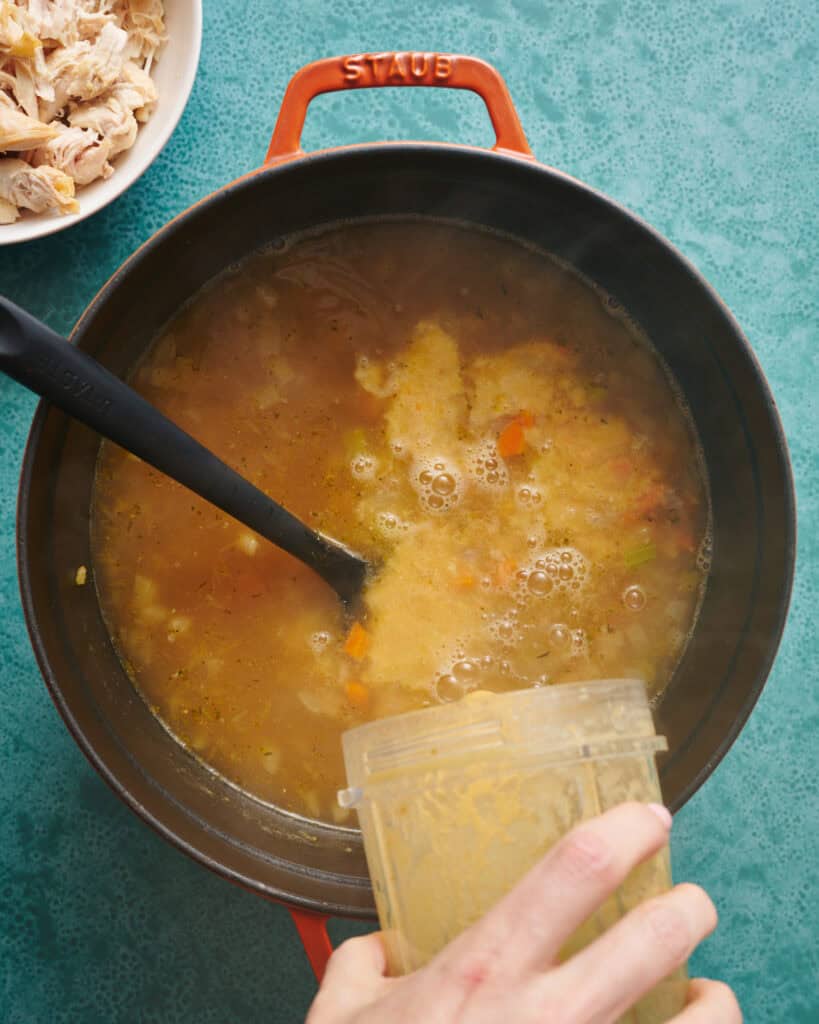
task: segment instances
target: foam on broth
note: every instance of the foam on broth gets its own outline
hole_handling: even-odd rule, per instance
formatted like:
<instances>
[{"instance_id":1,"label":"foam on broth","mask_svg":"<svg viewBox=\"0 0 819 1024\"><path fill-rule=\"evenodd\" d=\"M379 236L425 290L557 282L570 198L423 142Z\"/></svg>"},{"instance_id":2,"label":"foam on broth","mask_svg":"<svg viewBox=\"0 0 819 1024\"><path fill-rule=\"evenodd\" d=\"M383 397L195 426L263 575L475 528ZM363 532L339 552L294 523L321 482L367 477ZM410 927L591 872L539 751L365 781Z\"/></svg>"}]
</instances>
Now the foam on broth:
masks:
<instances>
[{"instance_id":1,"label":"foam on broth","mask_svg":"<svg viewBox=\"0 0 819 1024\"><path fill-rule=\"evenodd\" d=\"M364 720L453 699L473 690L549 685L586 678L640 675L656 695L666 686L694 622L708 568L708 501L695 435L662 365L625 318L574 273L511 240L462 227L414 221L339 226L253 257L209 286L165 330L130 379L147 399L298 516L380 564L353 632L333 592L305 567L139 460L105 443L97 475L93 520L96 581L111 636L136 685L168 728L197 756L247 791L296 813L345 823L334 793L344 783L339 734Z\"/></svg>"}]
</instances>

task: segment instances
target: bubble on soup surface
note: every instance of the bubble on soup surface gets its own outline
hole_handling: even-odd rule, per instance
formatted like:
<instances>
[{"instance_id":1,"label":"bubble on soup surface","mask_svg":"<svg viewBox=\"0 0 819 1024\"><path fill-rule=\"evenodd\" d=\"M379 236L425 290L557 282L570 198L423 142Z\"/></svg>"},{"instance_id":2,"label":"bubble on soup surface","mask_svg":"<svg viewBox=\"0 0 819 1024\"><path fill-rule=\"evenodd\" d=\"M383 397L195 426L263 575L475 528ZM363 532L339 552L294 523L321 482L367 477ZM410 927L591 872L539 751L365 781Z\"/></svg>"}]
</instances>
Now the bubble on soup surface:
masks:
<instances>
[{"instance_id":1,"label":"bubble on soup surface","mask_svg":"<svg viewBox=\"0 0 819 1024\"><path fill-rule=\"evenodd\" d=\"M646 596L642 587L638 585L631 585L624 590L622 596L622 600L625 607L632 611L640 611L645 607L646 601Z\"/></svg>"},{"instance_id":2,"label":"bubble on soup surface","mask_svg":"<svg viewBox=\"0 0 819 1024\"><path fill-rule=\"evenodd\" d=\"M493 489L503 489L508 485L509 481L508 471L504 462L498 455L495 441L491 439L486 439L467 449L466 463L468 476L476 483L483 487Z\"/></svg>"},{"instance_id":3,"label":"bubble on soup surface","mask_svg":"<svg viewBox=\"0 0 819 1024\"><path fill-rule=\"evenodd\" d=\"M477 679L469 680L463 680L457 677L452 673L445 673L438 677L433 686L433 694L440 703L447 703L456 701L477 688Z\"/></svg>"},{"instance_id":4,"label":"bubble on soup surface","mask_svg":"<svg viewBox=\"0 0 819 1024\"><path fill-rule=\"evenodd\" d=\"M515 498L517 504L523 507L529 507L539 505L543 499L540 491L537 487L530 485L523 485L516 491Z\"/></svg>"},{"instance_id":5,"label":"bubble on soup surface","mask_svg":"<svg viewBox=\"0 0 819 1024\"><path fill-rule=\"evenodd\" d=\"M552 646L560 651L567 651L571 645L572 637L570 627L563 623L554 623L549 629L548 634L549 640Z\"/></svg>"},{"instance_id":6,"label":"bubble on soup surface","mask_svg":"<svg viewBox=\"0 0 819 1024\"><path fill-rule=\"evenodd\" d=\"M463 659L454 664L452 668L452 676L462 684L465 685L471 684L476 681L480 671L480 664L468 659Z\"/></svg>"},{"instance_id":7,"label":"bubble on soup surface","mask_svg":"<svg viewBox=\"0 0 819 1024\"><path fill-rule=\"evenodd\" d=\"M375 476L378 467L378 463L374 456L365 453L358 455L351 461L350 466L351 473L358 479L363 480L372 480Z\"/></svg>"},{"instance_id":8,"label":"bubble on soup surface","mask_svg":"<svg viewBox=\"0 0 819 1024\"><path fill-rule=\"evenodd\" d=\"M699 547L696 558L696 565L700 572L706 573L710 571L712 560L712 537L710 528L706 533Z\"/></svg>"},{"instance_id":9,"label":"bubble on soup surface","mask_svg":"<svg viewBox=\"0 0 819 1024\"><path fill-rule=\"evenodd\" d=\"M527 589L536 596L544 596L551 592L553 586L553 582L549 575L542 570L537 569L528 575L527 584Z\"/></svg>"},{"instance_id":10,"label":"bubble on soup surface","mask_svg":"<svg viewBox=\"0 0 819 1024\"><path fill-rule=\"evenodd\" d=\"M503 618L498 624L498 634L499 638L507 643L511 643L515 638L515 627L507 618Z\"/></svg>"},{"instance_id":11,"label":"bubble on soup surface","mask_svg":"<svg viewBox=\"0 0 819 1024\"><path fill-rule=\"evenodd\" d=\"M489 621L487 628L489 635L498 642L507 647L511 646L520 639L520 632L517 625L512 617L511 612L509 616L501 618L494 618Z\"/></svg>"},{"instance_id":12,"label":"bubble on soup surface","mask_svg":"<svg viewBox=\"0 0 819 1024\"><path fill-rule=\"evenodd\" d=\"M588 642L585 631L580 628L571 630L571 650L572 656L577 657L588 654Z\"/></svg>"},{"instance_id":13,"label":"bubble on soup surface","mask_svg":"<svg viewBox=\"0 0 819 1024\"><path fill-rule=\"evenodd\" d=\"M330 643L331 639L330 633L326 631L319 631L312 634L310 638L310 645L314 653L318 654L326 650Z\"/></svg>"},{"instance_id":14,"label":"bubble on soup surface","mask_svg":"<svg viewBox=\"0 0 819 1024\"><path fill-rule=\"evenodd\" d=\"M554 591L558 593L578 590L586 580L588 569L588 563L584 555L574 547L549 548L540 554L529 567L518 574L519 584L519 592L538 597L546 596Z\"/></svg>"},{"instance_id":15,"label":"bubble on soup surface","mask_svg":"<svg viewBox=\"0 0 819 1024\"><path fill-rule=\"evenodd\" d=\"M432 489L436 495L442 496L446 497L454 493L457 487L456 479L448 473L444 472L440 472L432 481Z\"/></svg>"},{"instance_id":16,"label":"bubble on soup surface","mask_svg":"<svg viewBox=\"0 0 819 1024\"><path fill-rule=\"evenodd\" d=\"M410 471L410 482L417 494L423 510L436 514L447 513L461 501L463 489L463 481L461 473L455 465L442 457L439 456L416 462Z\"/></svg>"},{"instance_id":17,"label":"bubble on soup surface","mask_svg":"<svg viewBox=\"0 0 819 1024\"><path fill-rule=\"evenodd\" d=\"M402 519L394 513L389 511L381 511L376 516L376 525L380 533L386 538L394 538L399 534L408 532L410 528L410 524Z\"/></svg>"}]
</instances>

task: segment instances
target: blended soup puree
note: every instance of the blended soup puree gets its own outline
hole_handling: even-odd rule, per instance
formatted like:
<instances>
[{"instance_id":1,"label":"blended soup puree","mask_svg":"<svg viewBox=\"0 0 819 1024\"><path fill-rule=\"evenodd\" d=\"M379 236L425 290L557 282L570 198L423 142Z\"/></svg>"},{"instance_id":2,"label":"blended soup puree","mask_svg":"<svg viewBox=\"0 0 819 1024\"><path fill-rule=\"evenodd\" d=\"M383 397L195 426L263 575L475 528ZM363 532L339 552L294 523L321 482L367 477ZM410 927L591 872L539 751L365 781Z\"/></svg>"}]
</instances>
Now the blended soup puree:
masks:
<instances>
[{"instance_id":1,"label":"blended soup puree","mask_svg":"<svg viewBox=\"0 0 819 1024\"><path fill-rule=\"evenodd\" d=\"M109 443L104 445L97 476L93 523L96 582L111 635L129 674L162 721L194 754L251 794L301 815L345 823L334 796L344 781L340 733L366 720L458 698L473 689L505 690L599 677L640 676L655 695L667 684L693 626L708 566L708 500L695 434L661 363L612 302L558 263L511 240L470 229L415 221L340 226L256 255L212 284L169 324L130 380L149 401L307 523L361 552L377 567L352 623L332 590L307 568L152 468Z\"/></svg>"}]
</instances>

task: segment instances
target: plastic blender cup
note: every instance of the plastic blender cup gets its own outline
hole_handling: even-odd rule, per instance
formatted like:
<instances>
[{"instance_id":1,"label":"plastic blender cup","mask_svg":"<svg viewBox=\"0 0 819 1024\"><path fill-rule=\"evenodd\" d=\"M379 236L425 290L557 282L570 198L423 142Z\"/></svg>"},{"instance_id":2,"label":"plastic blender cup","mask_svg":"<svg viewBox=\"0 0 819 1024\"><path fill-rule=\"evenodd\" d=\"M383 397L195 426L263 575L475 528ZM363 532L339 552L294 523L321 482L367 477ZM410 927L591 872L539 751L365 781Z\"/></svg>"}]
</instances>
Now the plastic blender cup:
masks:
<instances>
[{"instance_id":1,"label":"plastic blender cup","mask_svg":"<svg viewBox=\"0 0 819 1024\"><path fill-rule=\"evenodd\" d=\"M340 804L357 809L391 973L404 974L423 965L459 933L480 918L574 825L624 801L661 802L654 755L668 746L656 733L644 686L639 680L606 680L495 694L479 691L455 703L379 720L345 732L343 742L348 788L339 794ZM567 957L590 942L641 901L666 891L672 882L667 848L633 870L623 884L568 942L561 955ZM683 1007L687 981L682 969L651 991L621 1022L651 1024L667 1020Z\"/></svg>"}]
</instances>

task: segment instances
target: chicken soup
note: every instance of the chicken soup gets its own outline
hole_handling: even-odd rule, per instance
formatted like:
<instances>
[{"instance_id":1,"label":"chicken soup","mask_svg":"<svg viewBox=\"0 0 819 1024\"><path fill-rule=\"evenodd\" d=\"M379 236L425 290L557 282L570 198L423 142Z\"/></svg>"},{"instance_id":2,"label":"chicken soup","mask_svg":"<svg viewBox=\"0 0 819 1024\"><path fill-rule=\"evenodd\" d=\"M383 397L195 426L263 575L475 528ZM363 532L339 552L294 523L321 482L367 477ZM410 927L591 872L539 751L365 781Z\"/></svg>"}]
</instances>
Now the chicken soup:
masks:
<instances>
[{"instance_id":1,"label":"chicken soup","mask_svg":"<svg viewBox=\"0 0 819 1024\"><path fill-rule=\"evenodd\" d=\"M111 636L134 683L167 727L198 757L256 797L308 817L348 822L334 795L344 781L340 733L369 719L457 699L475 689L508 690L602 677L640 676L656 696L667 685L691 631L708 572L708 492L693 428L662 364L618 308L573 272L512 240L461 227L421 222L384 222L334 228L258 254L211 285L169 324L131 378L148 400L306 522L363 554L376 567L352 622L333 591L307 568L138 459L105 443L97 474L93 524L96 581Z\"/></svg>"}]
</instances>

